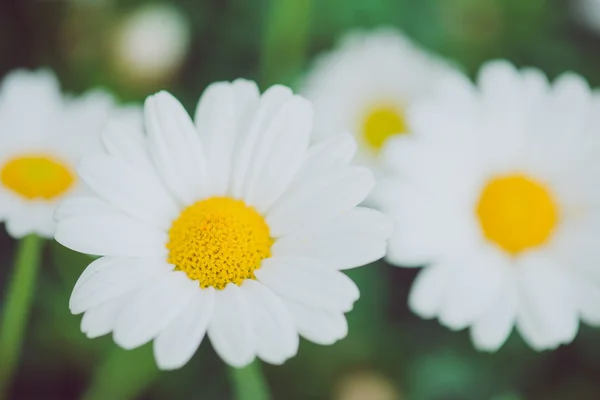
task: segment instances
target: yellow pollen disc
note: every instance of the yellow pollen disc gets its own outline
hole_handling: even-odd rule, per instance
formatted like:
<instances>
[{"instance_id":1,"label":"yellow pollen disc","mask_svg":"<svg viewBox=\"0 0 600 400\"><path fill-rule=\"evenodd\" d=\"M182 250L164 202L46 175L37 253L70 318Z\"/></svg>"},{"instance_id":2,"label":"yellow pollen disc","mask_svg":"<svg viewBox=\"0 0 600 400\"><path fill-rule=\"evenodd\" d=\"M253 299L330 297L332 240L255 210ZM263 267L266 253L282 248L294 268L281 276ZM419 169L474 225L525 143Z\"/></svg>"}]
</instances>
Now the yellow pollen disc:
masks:
<instances>
[{"instance_id":1,"label":"yellow pollen disc","mask_svg":"<svg viewBox=\"0 0 600 400\"><path fill-rule=\"evenodd\" d=\"M45 155L24 155L9 160L0 170L0 181L2 185L23 197L29 199L44 199L49 200L57 197L63 194L72 186L75 181L75 176L69 167L64 163L52 157Z\"/></svg>"},{"instance_id":2,"label":"yellow pollen disc","mask_svg":"<svg viewBox=\"0 0 600 400\"><path fill-rule=\"evenodd\" d=\"M382 148L386 141L391 137L398 134L402 134L407 132L407 124L403 112L396 107L388 106L372 108L366 115L363 122L363 135L366 142L373 150L378 151Z\"/></svg>"},{"instance_id":3,"label":"yellow pollen disc","mask_svg":"<svg viewBox=\"0 0 600 400\"><path fill-rule=\"evenodd\" d=\"M544 244L550 237L558 221L558 208L549 190L540 183L522 175L516 174L498 177L490 180L483 190L476 211L485 237L513 255L523 251Z\"/></svg>"},{"instance_id":4,"label":"yellow pollen disc","mask_svg":"<svg viewBox=\"0 0 600 400\"><path fill-rule=\"evenodd\" d=\"M271 247L273 240L270 236L269 227L263 217L253 208L246 205L243 201L225 197L213 197L198 202L186 208L173 223L169 231L169 239L167 246L169 252L168 261L179 270L184 271L190 279L198 280L202 289L211 286L217 289L223 289L229 283L240 285L245 279L255 279L254 271L260 267L262 260L271 256Z\"/></svg>"}]
</instances>

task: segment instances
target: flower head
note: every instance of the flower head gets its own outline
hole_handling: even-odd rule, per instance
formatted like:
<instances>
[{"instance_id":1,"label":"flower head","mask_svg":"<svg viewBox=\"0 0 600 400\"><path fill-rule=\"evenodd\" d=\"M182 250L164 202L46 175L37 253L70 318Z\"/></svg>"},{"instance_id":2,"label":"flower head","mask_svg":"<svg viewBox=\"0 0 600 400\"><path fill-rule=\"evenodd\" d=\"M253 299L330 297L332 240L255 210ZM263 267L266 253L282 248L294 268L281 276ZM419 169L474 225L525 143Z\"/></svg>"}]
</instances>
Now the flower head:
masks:
<instances>
[{"instance_id":1,"label":"flower head","mask_svg":"<svg viewBox=\"0 0 600 400\"><path fill-rule=\"evenodd\" d=\"M33 233L46 237L52 237L55 229L53 215L57 202L69 194L80 192L82 188L76 176L74 164L81 155L101 148L99 133L109 115L116 110L111 96L101 91L89 92L78 98L67 97L61 94L57 79L51 71L43 70L33 72L18 69L5 77L0 88L0 221L5 221L8 233L17 238Z\"/></svg>"},{"instance_id":2,"label":"flower head","mask_svg":"<svg viewBox=\"0 0 600 400\"><path fill-rule=\"evenodd\" d=\"M282 86L274 86L260 96L255 83L239 79L232 83L215 83L206 90L198 104L194 124L179 102L165 91L148 98L145 105L145 128L148 135L111 128L104 137L108 154L84 157L77 172L96 194L66 201L58 212L57 241L80 252L103 256L85 270L75 287L70 304L72 313L83 313L82 330L91 338L112 332L115 342L125 348L134 348L154 339L155 357L160 368L171 369L185 365L207 334L219 356L233 366L244 366L257 356L270 363L282 363L297 352L299 334L317 343L330 344L346 336L347 328L344 313L351 309L360 292L351 280L339 270L360 266L384 256L386 239L391 233L391 223L379 212L357 206L367 195L374 184L372 174L365 168L348 166L356 148L351 137L343 134L314 146L308 146L312 125L311 103Z\"/></svg>"},{"instance_id":3,"label":"flower head","mask_svg":"<svg viewBox=\"0 0 600 400\"><path fill-rule=\"evenodd\" d=\"M388 260L406 266L426 266L414 283L409 300L411 308L423 318L437 317L443 325L456 330L469 327L474 344L481 349L493 351L502 345L515 325L526 341L535 349L549 349L572 341L578 330L579 319L594 325L600 324L600 255L597 239L600 234L600 199L596 190L600 164L597 154L600 149L600 97L592 93L586 82L576 74L565 74L550 85L543 73L534 69L516 70L509 62L490 62L481 69L477 85L458 75L443 83L438 94L413 108L410 117L414 135L396 139L385 148L384 159L397 175L383 183L376 197L384 209L396 220L396 231L390 240Z\"/></svg>"},{"instance_id":4,"label":"flower head","mask_svg":"<svg viewBox=\"0 0 600 400\"><path fill-rule=\"evenodd\" d=\"M317 140L329 137L336 132L349 131L355 135L359 148L357 161L375 168L379 166L380 151L385 143L390 137L410 132L406 114L408 107L416 101L428 96L444 76L454 70L444 61L423 51L400 33L390 28L384 28L369 33L363 32L353 32L344 37L339 48L320 57L304 83L304 93L315 105L315 136Z\"/></svg>"}]
</instances>

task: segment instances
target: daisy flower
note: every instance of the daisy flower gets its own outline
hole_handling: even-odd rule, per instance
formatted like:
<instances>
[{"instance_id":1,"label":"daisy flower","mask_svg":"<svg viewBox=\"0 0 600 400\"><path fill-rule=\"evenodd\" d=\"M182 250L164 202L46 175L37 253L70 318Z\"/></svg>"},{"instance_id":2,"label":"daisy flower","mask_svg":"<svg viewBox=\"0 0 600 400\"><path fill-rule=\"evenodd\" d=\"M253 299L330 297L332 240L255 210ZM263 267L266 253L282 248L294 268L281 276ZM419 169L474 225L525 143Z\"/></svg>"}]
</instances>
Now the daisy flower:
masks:
<instances>
[{"instance_id":1,"label":"daisy flower","mask_svg":"<svg viewBox=\"0 0 600 400\"><path fill-rule=\"evenodd\" d=\"M385 164L395 171L395 177L383 182L376 196L382 207L396 221L396 230L389 243L388 261L403 266L426 266L416 279L409 297L410 308L423 318L438 318L441 323L454 330L470 327L471 338L478 349L495 351L505 342L514 325L528 344L538 350L551 349L574 340L580 320L593 325L600 324L600 246L600 192L596 189L600 171L600 98L581 77L571 73L564 74L551 85L542 72L534 69L517 70L507 62L490 62L481 69L476 86L460 75L447 80L436 95L411 109L410 118L415 134L392 140L384 151Z\"/></svg>"},{"instance_id":2,"label":"daisy flower","mask_svg":"<svg viewBox=\"0 0 600 400\"><path fill-rule=\"evenodd\" d=\"M369 32L352 32L342 39L339 48L318 58L312 70L306 78L303 90L306 97L313 102L315 110L315 140L327 138L336 132L349 131L355 135L358 145L357 162L376 168L379 164L380 149L390 137L411 131L405 113L412 103L429 95L439 82L439 80L453 69L443 60L425 52L396 30L389 28Z\"/></svg>"},{"instance_id":3,"label":"daisy flower","mask_svg":"<svg viewBox=\"0 0 600 400\"><path fill-rule=\"evenodd\" d=\"M341 135L309 148L312 125L311 103L282 86L273 86L260 97L256 84L241 79L231 83L214 83L201 96L193 122L179 102L165 91L149 97L145 104L145 132L129 133L114 127L103 136L108 154L84 157L77 171L94 192L95 196L69 199L58 209L56 241L79 252L102 256L84 271L71 294L70 309L75 314L84 313L81 328L91 338L112 332L115 343L128 350L153 340L155 360L161 369L181 368L193 355L206 334L222 359L236 368L249 364L256 357L277 365L296 354L300 335L318 344L331 344L347 335L346 313L360 295L357 286L340 270L359 266L383 257L392 222L376 211L358 206L375 184L371 173L364 167L348 166L356 147L350 135Z\"/></svg>"},{"instance_id":4,"label":"daisy flower","mask_svg":"<svg viewBox=\"0 0 600 400\"><path fill-rule=\"evenodd\" d=\"M68 195L82 190L74 170L74 164L83 153L101 148L99 133L106 119L115 108L111 96L101 91L92 91L76 98L62 95L55 75L49 70L30 71L18 70L6 75L0 87L0 221L5 221L8 233L17 239L31 233L48 238L54 236L55 224L53 216L58 201Z\"/></svg>"}]
</instances>

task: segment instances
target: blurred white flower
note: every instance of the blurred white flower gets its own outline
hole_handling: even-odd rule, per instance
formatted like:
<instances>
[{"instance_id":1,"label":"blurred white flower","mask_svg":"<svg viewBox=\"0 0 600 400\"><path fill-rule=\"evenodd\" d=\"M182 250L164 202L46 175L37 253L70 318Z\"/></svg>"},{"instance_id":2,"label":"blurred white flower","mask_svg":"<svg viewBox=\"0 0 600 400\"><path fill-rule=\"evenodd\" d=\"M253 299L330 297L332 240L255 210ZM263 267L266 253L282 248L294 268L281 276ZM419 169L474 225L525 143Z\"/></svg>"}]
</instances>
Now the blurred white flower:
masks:
<instances>
[{"instance_id":1,"label":"blurred white flower","mask_svg":"<svg viewBox=\"0 0 600 400\"><path fill-rule=\"evenodd\" d=\"M113 44L113 62L117 73L121 75L121 80L130 85L148 85L157 84L166 80L176 73L185 59L189 48L191 32L188 19L173 5L166 3L161 3L141 7L126 18L118 29Z\"/></svg>"},{"instance_id":2,"label":"blurred white flower","mask_svg":"<svg viewBox=\"0 0 600 400\"><path fill-rule=\"evenodd\" d=\"M146 136L140 131L124 137L114 124L104 137L108 154L84 157L77 172L97 195L70 199L59 208L56 239L67 247L85 253L103 256L85 270L75 287L69 303L72 313L84 313L81 328L91 338L112 332L116 343L130 350L154 339L154 354L160 369L180 368L192 357L206 333L218 354L229 364L238 367L250 363L256 356L276 365L297 354L298 334L316 343L331 344L347 335L346 313L360 295L357 287L341 270L357 267L383 257L392 223L378 211L357 207L374 185L373 175L364 167L348 166L355 149L350 135L339 135L317 146L309 147L313 111L309 102L282 86L273 86L260 97L256 83L241 80L210 85L199 101L194 124L180 103L165 91L148 98L145 105Z\"/></svg>"},{"instance_id":3,"label":"blurred white flower","mask_svg":"<svg viewBox=\"0 0 600 400\"><path fill-rule=\"evenodd\" d=\"M583 25L589 29L600 35L600 0L577 0L573 3L575 8L574 9L575 16L579 21Z\"/></svg>"},{"instance_id":4,"label":"blurred white flower","mask_svg":"<svg viewBox=\"0 0 600 400\"><path fill-rule=\"evenodd\" d=\"M352 32L344 37L338 49L319 57L304 83L303 92L313 103L315 108L315 140L319 141L337 132L348 131L354 134L359 146L357 161L376 168L379 163L379 153L386 140L392 136L410 131L405 114L406 110L413 102L428 96L446 74L453 70L445 61L420 49L399 32L389 27L371 32Z\"/></svg>"},{"instance_id":5,"label":"blurred white flower","mask_svg":"<svg viewBox=\"0 0 600 400\"><path fill-rule=\"evenodd\" d=\"M58 201L66 195L82 190L74 172L74 164L83 153L100 149L100 131L111 111L115 112L114 103L110 95L101 91L91 91L77 98L62 95L56 76L49 70L30 71L16 70L5 77L0 88L0 221L4 221L10 235L17 238L33 233L46 237L53 237L55 228L53 214Z\"/></svg>"},{"instance_id":6,"label":"blurred white flower","mask_svg":"<svg viewBox=\"0 0 600 400\"><path fill-rule=\"evenodd\" d=\"M502 346L515 324L525 340L536 350L551 349L573 340L578 330L579 319L593 325L600 325L600 185L600 96L592 93L587 83L578 75L566 73L550 85L543 73L534 69L516 70L509 62L490 62L482 68L476 86L459 74L443 83L438 94L413 108L409 117L414 135L393 139L384 150L384 161L398 176L382 183L376 196L382 207L396 222L395 232L390 241L387 259L401 266L426 266L416 279L409 297L410 308L423 318L437 317L441 323L454 330L469 327L473 342L478 349L493 351Z\"/></svg>"}]
</instances>

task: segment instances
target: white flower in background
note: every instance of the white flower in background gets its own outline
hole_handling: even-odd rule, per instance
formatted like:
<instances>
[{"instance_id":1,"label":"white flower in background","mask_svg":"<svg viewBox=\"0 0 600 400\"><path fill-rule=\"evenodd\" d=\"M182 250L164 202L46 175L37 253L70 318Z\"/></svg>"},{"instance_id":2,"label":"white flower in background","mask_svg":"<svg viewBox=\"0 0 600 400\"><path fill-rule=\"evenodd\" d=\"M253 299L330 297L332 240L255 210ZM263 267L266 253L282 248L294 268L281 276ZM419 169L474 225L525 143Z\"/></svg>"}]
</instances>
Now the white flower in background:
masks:
<instances>
[{"instance_id":1,"label":"white flower in background","mask_svg":"<svg viewBox=\"0 0 600 400\"><path fill-rule=\"evenodd\" d=\"M312 70L305 80L303 91L307 98L313 102L315 110L315 139L319 141L329 137L336 132L349 131L355 135L359 148L357 161L372 167L379 166L379 153L385 142L392 136L409 132L410 128L406 119L405 112L412 103L428 96L437 85L442 77L454 70L444 61L423 51L398 32L390 28L384 28L369 33L363 32L353 32L344 37L338 49L318 58Z\"/></svg>"},{"instance_id":2,"label":"white flower in background","mask_svg":"<svg viewBox=\"0 0 600 400\"><path fill-rule=\"evenodd\" d=\"M577 0L572 3L574 7L574 12L575 16L579 21L583 25L589 29L600 35L600 0Z\"/></svg>"},{"instance_id":3,"label":"white flower in background","mask_svg":"<svg viewBox=\"0 0 600 400\"><path fill-rule=\"evenodd\" d=\"M100 131L114 106L111 96L101 91L93 91L76 98L62 95L56 76L48 70L30 71L16 70L5 77L0 88L0 222L4 221L10 235L17 238L33 233L46 237L53 237L55 228L53 216L57 202L67 195L82 190L73 168L77 160L85 152L101 149Z\"/></svg>"},{"instance_id":4,"label":"white flower in background","mask_svg":"<svg viewBox=\"0 0 600 400\"><path fill-rule=\"evenodd\" d=\"M145 6L141 7L126 18L117 30L113 45L113 61L117 73L122 74L122 80L129 85L145 85L156 84L169 79L179 68L185 59L189 49L191 32L189 21L176 6L166 3Z\"/></svg>"},{"instance_id":5,"label":"white flower in background","mask_svg":"<svg viewBox=\"0 0 600 400\"><path fill-rule=\"evenodd\" d=\"M402 266L426 266L417 278L409 296L410 308L424 318L438 317L441 323L454 330L469 327L473 342L478 349L494 351L502 345L515 325L524 339L536 350L551 349L574 340L580 320L596 326L600 323L600 191L600 96L592 93L586 82L576 74L564 74L551 85L542 72L534 69L517 70L508 62L492 62L482 68L476 86L459 75L443 84L436 96L411 110L410 118L415 134L391 140L384 152L385 163L397 173L396 177L382 183L377 196L382 208L395 220L396 230L389 243L388 260Z\"/></svg>"},{"instance_id":6,"label":"white flower in background","mask_svg":"<svg viewBox=\"0 0 600 400\"><path fill-rule=\"evenodd\" d=\"M180 103L165 91L148 98L145 105L145 135L126 135L114 126L104 137L108 154L84 157L77 172L97 196L69 199L59 209L56 239L67 247L85 253L103 256L87 268L75 286L70 303L72 313L84 313L81 330L92 338L112 332L116 343L129 350L154 339L154 354L161 369L181 368L192 356L206 333L218 354L232 366L245 366L257 356L270 363L281 363L297 353L299 334L319 344L330 344L346 336L348 326L344 314L351 309L360 291L341 270L359 266L383 257L392 223L377 211L357 206L367 195L375 183L367 168L348 166L356 148L351 135L339 135L319 145L308 147L312 124L311 103L282 86L274 86L261 96L254 82L239 80L211 85L199 101L194 124Z\"/></svg>"}]
</instances>

